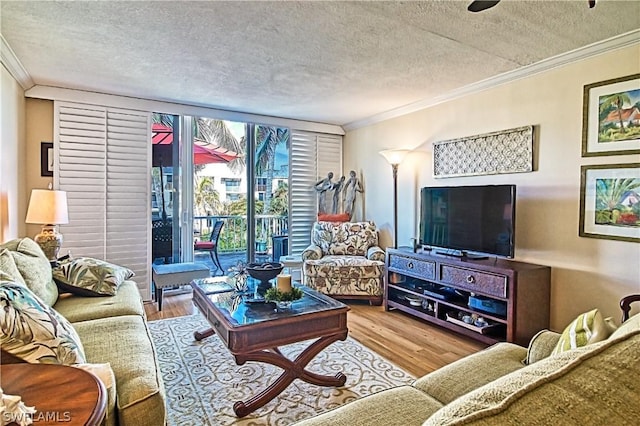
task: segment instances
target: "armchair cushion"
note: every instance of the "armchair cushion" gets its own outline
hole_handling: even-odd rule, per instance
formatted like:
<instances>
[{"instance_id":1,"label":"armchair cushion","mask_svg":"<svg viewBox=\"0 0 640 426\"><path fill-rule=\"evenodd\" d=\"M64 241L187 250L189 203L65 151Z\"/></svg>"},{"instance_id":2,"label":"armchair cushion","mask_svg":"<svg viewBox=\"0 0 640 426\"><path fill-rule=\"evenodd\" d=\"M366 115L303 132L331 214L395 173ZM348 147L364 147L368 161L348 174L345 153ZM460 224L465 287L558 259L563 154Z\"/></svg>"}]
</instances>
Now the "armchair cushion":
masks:
<instances>
[{"instance_id":1,"label":"armchair cushion","mask_svg":"<svg viewBox=\"0 0 640 426\"><path fill-rule=\"evenodd\" d=\"M373 222L349 222L343 223L321 222L316 222L313 227L312 234L312 243L320 247L323 255L343 255L366 256L368 248L378 245L378 238L376 226Z\"/></svg>"},{"instance_id":2,"label":"armchair cushion","mask_svg":"<svg viewBox=\"0 0 640 426\"><path fill-rule=\"evenodd\" d=\"M337 256L329 255L317 260L310 260L305 262L304 268L306 283L315 289L325 294L334 295L357 295L382 296L382 288L379 281L384 273L384 262L370 260L362 256Z\"/></svg>"}]
</instances>

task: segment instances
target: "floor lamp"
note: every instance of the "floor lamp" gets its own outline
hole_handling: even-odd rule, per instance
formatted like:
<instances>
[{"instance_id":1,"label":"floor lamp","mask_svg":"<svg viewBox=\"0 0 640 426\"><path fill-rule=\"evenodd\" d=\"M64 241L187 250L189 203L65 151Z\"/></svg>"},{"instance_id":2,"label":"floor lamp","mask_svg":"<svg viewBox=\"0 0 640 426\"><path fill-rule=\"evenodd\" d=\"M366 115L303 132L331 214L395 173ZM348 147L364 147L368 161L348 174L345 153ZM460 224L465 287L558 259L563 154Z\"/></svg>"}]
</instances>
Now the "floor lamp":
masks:
<instances>
[{"instance_id":1,"label":"floor lamp","mask_svg":"<svg viewBox=\"0 0 640 426\"><path fill-rule=\"evenodd\" d=\"M410 151L406 149L391 149L389 150L385 150L378 152L392 165L393 179L393 214L394 220L393 224L394 232L394 248L398 247L398 234L397 230L398 226L397 219L397 176L398 166Z\"/></svg>"}]
</instances>

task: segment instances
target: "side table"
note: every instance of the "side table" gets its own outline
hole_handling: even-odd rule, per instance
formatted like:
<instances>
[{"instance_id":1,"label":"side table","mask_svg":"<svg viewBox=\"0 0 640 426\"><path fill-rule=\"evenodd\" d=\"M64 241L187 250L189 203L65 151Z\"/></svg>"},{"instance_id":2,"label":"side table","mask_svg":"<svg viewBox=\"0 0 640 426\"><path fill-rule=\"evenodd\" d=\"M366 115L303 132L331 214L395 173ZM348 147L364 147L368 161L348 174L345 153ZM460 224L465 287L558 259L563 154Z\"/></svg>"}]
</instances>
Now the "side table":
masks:
<instances>
[{"instance_id":1,"label":"side table","mask_svg":"<svg viewBox=\"0 0 640 426\"><path fill-rule=\"evenodd\" d=\"M34 406L37 411L33 416L34 424L39 425L66 425L70 426L81 425L95 426L100 425L106 413L107 396L104 384L94 375L84 370L68 366L53 364L37 364L21 363L19 364L5 364L0 367L0 383L5 394L18 395L27 406Z\"/></svg>"}]
</instances>

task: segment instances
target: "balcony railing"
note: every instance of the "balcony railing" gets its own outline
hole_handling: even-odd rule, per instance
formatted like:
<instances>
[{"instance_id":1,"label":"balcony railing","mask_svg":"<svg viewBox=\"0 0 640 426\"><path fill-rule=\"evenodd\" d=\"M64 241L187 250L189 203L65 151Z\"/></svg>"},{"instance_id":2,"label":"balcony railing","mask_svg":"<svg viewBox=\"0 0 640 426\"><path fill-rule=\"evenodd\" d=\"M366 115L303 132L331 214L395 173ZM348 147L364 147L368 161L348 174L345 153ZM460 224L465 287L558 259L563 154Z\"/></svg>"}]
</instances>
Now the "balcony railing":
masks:
<instances>
[{"instance_id":1,"label":"balcony railing","mask_svg":"<svg viewBox=\"0 0 640 426\"><path fill-rule=\"evenodd\" d=\"M210 216L198 216L194 217L194 235L201 241L208 241L214 224L218 220L223 220L225 224L222 229L218 244L218 253L242 252L247 250L247 217L243 215L212 215ZM284 235L287 233L288 216L266 215L256 215L256 245L261 246L270 252L272 249L272 237Z\"/></svg>"}]
</instances>

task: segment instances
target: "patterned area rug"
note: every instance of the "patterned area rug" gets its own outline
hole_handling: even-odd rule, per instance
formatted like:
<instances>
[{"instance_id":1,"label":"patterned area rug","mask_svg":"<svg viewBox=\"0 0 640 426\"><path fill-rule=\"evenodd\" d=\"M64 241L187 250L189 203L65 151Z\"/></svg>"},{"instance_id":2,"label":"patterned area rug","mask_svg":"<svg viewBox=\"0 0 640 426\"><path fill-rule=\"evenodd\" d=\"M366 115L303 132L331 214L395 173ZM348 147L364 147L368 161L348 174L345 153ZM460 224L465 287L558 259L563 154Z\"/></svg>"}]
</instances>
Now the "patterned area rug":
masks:
<instances>
[{"instance_id":1,"label":"patterned area rug","mask_svg":"<svg viewBox=\"0 0 640 426\"><path fill-rule=\"evenodd\" d=\"M238 419L232 409L234 402L240 400L246 401L276 379L282 370L269 364L249 362L239 367L220 339L214 335L200 342L194 340L193 331L208 328L207 320L200 315L148 322L157 351L167 396L168 416L168 425L288 425L367 395L392 387L410 383L415 379L405 372L351 338L334 343L316 356L306 368L319 374L334 375L341 371L348 377L345 386L340 388L321 387L296 380L274 400L242 419ZM280 348L290 359L306 347L304 342Z\"/></svg>"}]
</instances>

